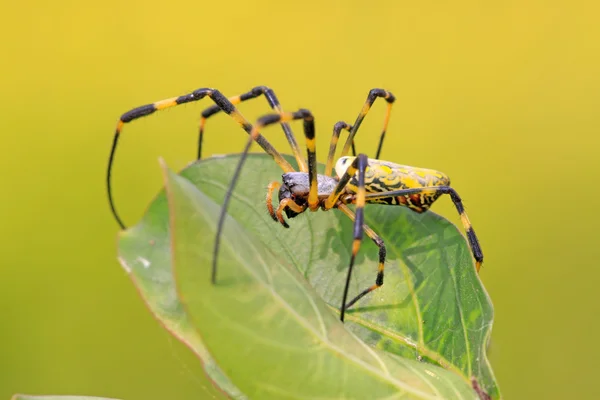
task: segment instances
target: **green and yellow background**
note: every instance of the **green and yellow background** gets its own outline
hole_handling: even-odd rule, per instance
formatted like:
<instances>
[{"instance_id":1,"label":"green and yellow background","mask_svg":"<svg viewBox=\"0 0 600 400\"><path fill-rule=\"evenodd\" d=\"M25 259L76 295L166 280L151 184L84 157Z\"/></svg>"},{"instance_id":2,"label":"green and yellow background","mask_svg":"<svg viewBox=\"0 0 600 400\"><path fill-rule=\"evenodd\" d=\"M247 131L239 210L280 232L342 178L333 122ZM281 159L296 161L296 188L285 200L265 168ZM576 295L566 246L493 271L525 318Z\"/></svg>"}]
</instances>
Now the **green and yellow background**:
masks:
<instances>
[{"instance_id":1,"label":"green and yellow background","mask_svg":"<svg viewBox=\"0 0 600 400\"><path fill-rule=\"evenodd\" d=\"M261 84L273 87L286 110L308 107L317 118L319 160L323 161L334 122L342 119L353 122L370 88L383 86L397 97L382 157L393 162L439 169L451 176L481 240L486 258L481 275L497 311L489 355L505 399L600 398L598 358L600 354L600 246L598 235L600 151L600 6L591 1L421 2L382 1L228 2L187 1L170 3L157 1L45 2L3 3L0 19L0 176L2 183L0 206L0 400L16 392L100 395L129 399L190 398L199 391L209 400L214 391L194 357L160 327L147 310L116 259L116 224L109 213L104 186L106 162L118 116L133 107L210 85L231 96ZM199 113L210 101L162 112L125 127L115 167L115 197L127 223L135 223L162 184L156 158L163 156L171 167L180 169L194 158ZM207 154L240 152L247 137L228 117L210 119L205 144ZM373 156L385 106L377 102L358 136L358 149ZM241 111L252 120L269 110L264 99L242 105ZM448 198L433 208L455 222L459 221ZM281 150L287 145L278 128L264 133Z\"/></svg>"}]
</instances>

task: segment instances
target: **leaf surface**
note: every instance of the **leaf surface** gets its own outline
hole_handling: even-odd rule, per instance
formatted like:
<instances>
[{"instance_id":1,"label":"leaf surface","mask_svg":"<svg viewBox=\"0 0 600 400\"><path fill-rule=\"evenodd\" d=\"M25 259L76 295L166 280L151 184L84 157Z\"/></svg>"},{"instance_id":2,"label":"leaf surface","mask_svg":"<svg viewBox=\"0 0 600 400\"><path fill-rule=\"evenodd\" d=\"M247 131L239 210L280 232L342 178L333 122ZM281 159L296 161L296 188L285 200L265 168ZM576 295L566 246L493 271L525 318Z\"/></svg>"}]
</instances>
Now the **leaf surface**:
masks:
<instances>
[{"instance_id":1,"label":"leaf surface","mask_svg":"<svg viewBox=\"0 0 600 400\"><path fill-rule=\"evenodd\" d=\"M290 221L291 228L287 230L272 221L266 212L264 197L268 182L280 179L281 173L269 157L252 154L243 172L232 202L221 254L218 285L210 285L210 267L215 225L223 195L238 158L231 156L199 162L181 172L193 185L180 178L169 177L169 184L176 183L171 192L168 208L164 196L158 196L141 223L122 235L120 245L122 262L131 271L135 281L154 282L157 293L142 293L149 304L169 304L169 309L185 321L170 326L177 336L195 344L191 346L209 368L209 373L231 397L260 393L261 398L333 396L378 398L399 394L423 398L441 395L448 398L474 397L469 387L472 378L495 399L500 396L485 351L491 328L492 312L491 304L476 274L465 239L451 223L430 212L419 215L401 207L366 205L366 221L386 242L388 252L385 286L361 300L349 313L344 327L336 319L348 263L352 238L352 223L339 211L305 213ZM350 295L357 293L374 282L377 264L377 247L366 238L358 258ZM380 350L366 349L349 331ZM331 305L326 308L314 294L312 286ZM445 372L417 359L444 366ZM428 380L430 371L442 380ZM173 269L177 278L178 293L174 288ZM226 373L216 368L213 356ZM369 392L361 391L367 380ZM173 247L169 234L169 212ZM397 381L386 381L387 373ZM307 279L299 279L296 270Z\"/></svg>"}]
</instances>

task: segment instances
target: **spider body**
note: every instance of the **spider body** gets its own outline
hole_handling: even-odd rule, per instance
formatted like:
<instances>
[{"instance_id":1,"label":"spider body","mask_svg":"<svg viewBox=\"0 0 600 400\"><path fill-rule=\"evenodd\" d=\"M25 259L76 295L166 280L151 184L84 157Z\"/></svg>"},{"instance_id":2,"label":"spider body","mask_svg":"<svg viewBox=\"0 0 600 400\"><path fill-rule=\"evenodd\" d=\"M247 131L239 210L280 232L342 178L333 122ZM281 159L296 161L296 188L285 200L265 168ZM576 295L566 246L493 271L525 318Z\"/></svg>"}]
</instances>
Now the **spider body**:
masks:
<instances>
[{"instance_id":1,"label":"spider body","mask_svg":"<svg viewBox=\"0 0 600 400\"><path fill-rule=\"evenodd\" d=\"M365 179L366 203L405 206L418 213L424 213L442 194L435 190L425 191L418 193L370 199L368 193L383 193L400 189L409 189L446 186L450 186L450 178L445 174L435 170L402 165L382 160L368 159L368 165L365 171ZM309 174L301 171L282 174L282 183L278 193L279 201L290 198L298 206L306 209L310 187ZM317 189L320 208L326 208L324 202L334 191L339 181L356 157L341 157L335 165L336 177L331 177L321 174L317 175ZM345 187L338 201L344 204L351 204L355 202L358 189L358 176L353 176ZM300 215L288 206L284 211L288 218L293 218Z\"/></svg>"},{"instance_id":2,"label":"spider body","mask_svg":"<svg viewBox=\"0 0 600 400\"><path fill-rule=\"evenodd\" d=\"M269 182L266 197L266 206L271 217L285 227L290 228L283 216L291 219L308 210L312 211L337 209L350 218L354 224L352 249L341 307L340 320L344 320L345 311L364 296L383 285L386 250L384 242L373 230L364 223L364 208L366 204L379 204L405 206L418 213L425 212L443 194L449 194L461 219L478 271L483 260L480 245L457 192L451 187L448 176L438 171L396 164L379 159L391 111L395 98L389 91L372 88L353 126L343 121L335 123L324 173L317 174L314 115L304 108L292 113L284 112L274 92L265 86L258 86L246 93L228 99L215 89L202 88L185 95L144 105L131 110L122 115L117 124L109 159L106 178L109 203L114 216L121 227L126 228L116 210L112 194L111 173L118 141L125 124L160 110L196 101L209 97L215 104L201 113L198 147L198 160L201 156L204 128L208 118L220 112L228 115L250 135L225 196L218 223L213 256L212 281L216 283L219 245L227 208L233 191L252 143L256 142L283 170L282 181ZM375 283L347 301L352 270L364 233L379 247L379 258ZM387 103L387 108L377 150L374 158L370 159L364 154L355 154L354 138L363 120L377 98L383 98ZM278 152L260 132L265 127L280 123L298 166L298 171ZM269 105L276 112L259 118L254 125L244 118L234 105L264 95ZM302 155L288 122L302 119L306 145L306 160ZM333 163L339 137L343 130L348 131L349 135L335 166L335 177L333 173ZM276 209L273 204L273 194L277 189L279 202ZM352 148L353 157L346 157ZM350 204L354 205L354 211L350 208Z\"/></svg>"}]
</instances>

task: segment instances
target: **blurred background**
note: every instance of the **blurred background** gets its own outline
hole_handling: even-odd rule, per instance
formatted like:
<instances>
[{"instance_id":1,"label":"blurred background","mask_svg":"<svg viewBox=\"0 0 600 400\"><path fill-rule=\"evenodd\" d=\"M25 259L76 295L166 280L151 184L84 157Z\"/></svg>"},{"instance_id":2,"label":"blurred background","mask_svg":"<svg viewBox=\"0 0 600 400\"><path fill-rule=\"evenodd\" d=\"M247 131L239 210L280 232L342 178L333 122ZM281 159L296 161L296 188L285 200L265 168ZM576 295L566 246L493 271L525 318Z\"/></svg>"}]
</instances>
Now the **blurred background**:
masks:
<instances>
[{"instance_id":1,"label":"blurred background","mask_svg":"<svg viewBox=\"0 0 600 400\"><path fill-rule=\"evenodd\" d=\"M2 196L0 210L0 400L16 392L99 395L128 399L189 398L200 390L208 399L215 392L202 373L198 361L160 327L147 311L115 257L118 227L109 213L104 184L107 158L117 117L133 107L211 85L231 97L259 84L273 87L286 110L308 107L317 117L319 160L324 161L332 125L341 118L352 123L372 87L389 88L397 97L382 158L398 163L434 168L446 172L465 201L469 216L482 242L486 260L481 276L495 306L496 314L490 356L504 398L598 398L597 372L600 302L598 295L600 249L597 232L600 125L600 28L597 17L600 7L595 2L515 1L490 4L473 1L427 3L342 1L289 3L259 0L251 2L47 1L5 3L0 20L0 115ZM194 159L199 112L211 102L207 100L156 114L125 127L115 167L115 196L126 223L133 224L162 185L157 160L161 155L178 170ZM205 154L240 152L247 136L222 115L208 121ZM373 156L385 106L376 102L357 139L359 149ZM264 99L244 104L241 111L252 120L269 110ZM458 223L451 201L444 199L433 209ZM287 144L278 129L265 133L280 150Z\"/></svg>"}]
</instances>

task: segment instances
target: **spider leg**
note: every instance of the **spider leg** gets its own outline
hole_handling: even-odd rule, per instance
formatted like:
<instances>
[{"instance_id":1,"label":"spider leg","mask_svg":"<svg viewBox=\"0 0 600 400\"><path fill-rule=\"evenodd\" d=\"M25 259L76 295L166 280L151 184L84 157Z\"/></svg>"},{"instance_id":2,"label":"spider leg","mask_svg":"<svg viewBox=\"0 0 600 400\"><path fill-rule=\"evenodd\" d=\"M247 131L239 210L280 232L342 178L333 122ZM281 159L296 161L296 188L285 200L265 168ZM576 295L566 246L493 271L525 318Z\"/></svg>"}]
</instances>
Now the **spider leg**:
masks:
<instances>
[{"instance_id":1,"label":"spider leg","mask_svg":"<svg viewBox=\"0 0 600 400\"><path fill-rule=\"evenodd\" d=\"M442 194L448 194L450 197L460 217L474 258L476 262L476 269L478 273L483 262L483 255L479 241L466 213L460 197L454 189L448 186L434 186L430 187L403 189L385 192L373 193L366 194L366 201L395 198L399 202L410 202L416 200L422 204L426 204L426 197L433 199ZM429 204L432 202L429 199Z\"/></svg>"},{"instance_id":2,"label":"spider leg","mask_svg":"<svg viewBox=\"0 0 600 400\"><path fill-rule=\"evenodd\" d=\"M387 107L383 127L375 157L375 159L379 159L384 139L387 129L391 113L392 106L395 101L395 97L392 93L382 89L372 89L369 93L366 101L353 126L350 125L343 121L338 122L334 126L332 138L330 143L330 147L325 170L325 175L330 176L332 172L335 153L340 134L342 129L349 131L349 136L342 151L341 157L347 155L351 147L353 156L356 156L356 150L354 138L363 120L373 104L377 97L383 97L387 103Z\"/></svg>"},{"instance_id":3,"label":"spider leg","mask_svg":"<svg viewBox=\"0 0 600 400\"><path fill-rule=\"evenodd\" d=\"M347 306L346 304L351 277L356 255L359 251L363 236L364 228L364 210L366 190L365 189L365 173L368 163L368 157L364 154L360 154L354 160L351 166L348 170L353 167L358 169L358 190L356 196L356 215L354 219L354 225L352 251L346 281L344 288L343 297L341 306L340 319L343 323ZM351 300L348 306L351 305L370 290ZM383 272L381 272L381 277L383 280ZM384 249L384 259L385 257L385 247Z\"/></svg>"},{"instance_id":4,"label":"spider leg","mask_svg":"<svg viewBox=\"0 0 600 400\"><path fill-rule=\"evenodd\" d=\"M337 146L338 141L342 130L345 130L349 132L352 130L352 126L343 121L339 121L334 125L332 138L331 141L324 174L331 177L333 168L333 163ZM353 140L352 145L352 152L353 156L356 156L356 150L355 145Z\"/></svg>"},{"instance_id":5,"label":"spider leg","mask_svg":"<svg viewBox=\"0 0 600 400\"><path fill-rule=\"evenodd\" d=\"M245 93L228 99L233 105L264 95L270 107L278 113L282 113L283 109L273 90L265 86L258 86ZM301 154L300 149L290 126L286 121L280 124L291 147L299 167L300 171L305 172L307 171L306 163ZM203 138L203 134L205 129L206 120L212 116L223 110L218 105L214 105L207 108L202 112L199 126L198 149L198 154L197 158L201 160Z\"/></svg>"},{"instance_id":6,"label":"spider leg","mask_svg":"<svg viewBox=\"0 0 600 400\"><path fill-rule=\"evenodd\" d=\"M379 248L379 257L378 270L375 284L364 290L356 296L350 301L346 303L344 308L346 310L367 294L383 285L384 281L384 268L386 256L386 248L383 240L369 227L365 224L363 224L364 231L373 241ZM350 218L354 223L356 220L356 215L344 204L338 204L337 208Z\"/></svg>"},{"instance_id":7,"label":"spider leg","mask_svg":"<svg viewBox=\"0 0 600 400\"><path fill-rule=\"evenodd\" d=\"M288 122L300 119L304 119L304 133L306 138L310 187L308 199L308 207L312 210L317 210L319 206L316 164L315 133L314 118L311 112L305 109L301 109L292 113L286 112L278 114L268 114L258 119L256 123L251 130L249 138L237 164L231 181L224 198L217 226L216 236L213 251L212 282L215 283L216 279L218 254L220 245L220 239L229 203L234 189L237 182L253 141L260 137L259 130L270 125L277 123Z\"/></svg>"},{"instance_id":8,"label":"spider leg","mask_svg":"<svg viewBox=\"0 0 600 400\"><path fill-rule=\"evenodd\" d=\"M343 148L341 155L342 157L347 155L354 140L356 134L363 120L373 104L378 97L383 97L388 104L386 113L384 119L384 123L377 151L374 159L379 159L390 116L392 106L395 100L395 96L390 92L383 89L372 89L368 94L367 99L354 124L353 125L348 138Z\"/></svg>"},{"instance_id":9,"label":"spider leg","mask_svg":"<svg viewBox=\"0 0 600 400\"><path fill-rule=\"evenodd\" d=\"M112 213L114 217L122 229L126 229L126 227L116 210L112 193L111 176L117 145L122 129L125 124L142 117L152 114L157 111L187 103L198 101L207 96L216 103L217 106L236 121L246 132L251 133L252 129L252 125L248 122L229 100L217 90L209 88L202 88L181 96L159 101L132 109L121 116L117 124L111 149L108 162L106 179L108 199ZM268 141L263 136L256 132L252 137L275 161L285 172L291 172L295 170Z\"/></svg>"}]
</instances>

